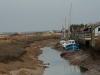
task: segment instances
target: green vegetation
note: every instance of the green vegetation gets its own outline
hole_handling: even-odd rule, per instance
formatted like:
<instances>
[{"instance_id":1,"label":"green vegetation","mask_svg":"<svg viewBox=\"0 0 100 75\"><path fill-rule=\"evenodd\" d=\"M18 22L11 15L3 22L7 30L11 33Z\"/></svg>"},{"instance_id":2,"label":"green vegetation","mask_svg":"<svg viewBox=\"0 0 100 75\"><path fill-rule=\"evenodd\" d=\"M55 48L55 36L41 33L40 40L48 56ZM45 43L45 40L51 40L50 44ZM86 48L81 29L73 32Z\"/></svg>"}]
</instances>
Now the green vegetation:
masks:
<instances>
[{"instance_id":1,"label":"green vegetation","mask_svg":"<svg viewBox=\"0 0 100 75\"><path fill-rule=\"evenodd\" d=\"M86 24L73 24L70 26L70 30L72 33L72 29L75 30L79 27L79 28L83 28L83 27L88 25Z\"/></svg>"}]
</instances>

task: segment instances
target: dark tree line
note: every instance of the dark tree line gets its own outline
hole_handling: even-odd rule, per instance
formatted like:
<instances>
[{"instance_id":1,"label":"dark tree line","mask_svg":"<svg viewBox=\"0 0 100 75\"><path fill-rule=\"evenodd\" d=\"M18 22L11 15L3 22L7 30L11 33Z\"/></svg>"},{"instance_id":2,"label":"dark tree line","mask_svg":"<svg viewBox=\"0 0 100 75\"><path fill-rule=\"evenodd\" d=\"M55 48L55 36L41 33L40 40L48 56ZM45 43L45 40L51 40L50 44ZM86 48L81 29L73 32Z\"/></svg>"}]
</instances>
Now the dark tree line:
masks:
<instances>
[{"instance_id":1,"label":"dark tree line","mask_svg":"<svg viewBox=\"0 0 100 75\"><path fill-rule=\"evenodd\" d=\"M86 24L73 24L71 25L70 26L70 30L72 33L72 30L76 30L77 27L82 28L88 25Z\"/></svg>"}]
</instances>

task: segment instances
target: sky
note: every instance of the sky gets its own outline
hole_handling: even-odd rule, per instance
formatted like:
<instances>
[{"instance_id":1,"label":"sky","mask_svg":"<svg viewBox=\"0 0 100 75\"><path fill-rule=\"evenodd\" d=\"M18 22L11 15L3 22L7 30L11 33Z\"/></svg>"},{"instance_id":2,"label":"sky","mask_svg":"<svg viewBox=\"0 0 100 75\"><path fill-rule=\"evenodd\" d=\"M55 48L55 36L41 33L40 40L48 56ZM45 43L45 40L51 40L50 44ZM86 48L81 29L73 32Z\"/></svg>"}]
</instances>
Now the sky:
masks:
<instances>
[{"instance_id":1,"label":"sky","mask_svg":"<svg viewBox=\"0 0 100 75\"><path fill-rule=\"evenodd\" d=\"M69 23L74 24L86 24L100 22L100 0L0 0L0 32L17 32L36 31L54 30L61 30L62 28L63 19L67 18L66 19L66 29L68 29L69 22L70 18L71 18L71 22ZM70 16L70 9L71 11L71 17ZM71 7L71 2L72 4L72 10Z\"/></svg>"}]
</instances>

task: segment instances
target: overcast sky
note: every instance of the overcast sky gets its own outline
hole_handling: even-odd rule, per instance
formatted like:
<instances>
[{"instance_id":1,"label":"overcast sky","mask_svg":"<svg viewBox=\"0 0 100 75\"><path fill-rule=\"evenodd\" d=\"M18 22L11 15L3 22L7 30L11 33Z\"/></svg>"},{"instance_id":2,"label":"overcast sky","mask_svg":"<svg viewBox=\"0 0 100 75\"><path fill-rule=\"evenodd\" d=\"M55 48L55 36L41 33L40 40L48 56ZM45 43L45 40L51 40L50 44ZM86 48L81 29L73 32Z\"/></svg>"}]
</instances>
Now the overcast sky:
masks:
<instances>
[{"instance_id":1,"label":"overcast sky","mask_svg":"<svg viewBox=\"0 0 100 75\"><path fill-rule=\"evenodd\" d=\"M36 31L53 30L61 30L62 28L62 21L65 17L66 19L66 25L67 23L66 29L69 24L70 17L70 13L71 1L72 3L72 9L71 20L71 24L82 24L80 23L86 24L91 23L95 23L100 21L100 0L0 0L0 32L7 32L28 31Z\"/></svg>"}]
</instances>

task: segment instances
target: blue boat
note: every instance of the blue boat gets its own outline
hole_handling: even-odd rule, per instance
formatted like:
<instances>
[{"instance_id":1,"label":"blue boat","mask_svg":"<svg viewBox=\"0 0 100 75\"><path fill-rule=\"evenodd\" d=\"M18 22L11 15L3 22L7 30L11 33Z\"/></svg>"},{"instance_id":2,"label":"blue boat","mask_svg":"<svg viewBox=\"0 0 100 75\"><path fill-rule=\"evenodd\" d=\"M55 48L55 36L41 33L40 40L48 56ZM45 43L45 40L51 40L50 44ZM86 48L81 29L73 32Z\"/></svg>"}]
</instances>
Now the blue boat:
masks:
<instances>
[{"instance_id":1,"label":"blue boat","mask_svg":"<svg viewBox=\"0 0 100 75\"><path fill-rule=\"evenodd\" d=\"M65 43L63 44L66 51L73 50L78 50L78 44L75 43L75 40L68 40L67 43Z\"/></svg>"}]
</instances>

